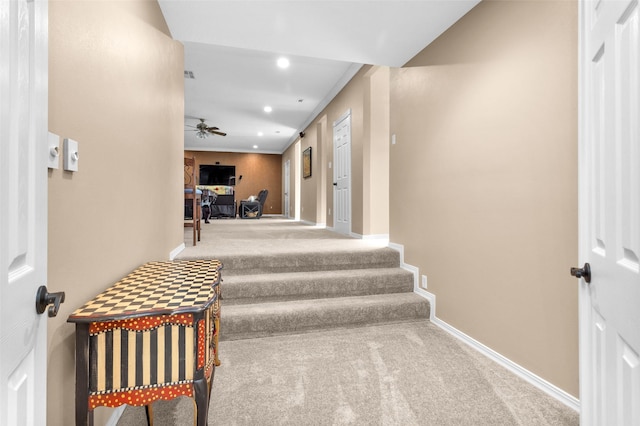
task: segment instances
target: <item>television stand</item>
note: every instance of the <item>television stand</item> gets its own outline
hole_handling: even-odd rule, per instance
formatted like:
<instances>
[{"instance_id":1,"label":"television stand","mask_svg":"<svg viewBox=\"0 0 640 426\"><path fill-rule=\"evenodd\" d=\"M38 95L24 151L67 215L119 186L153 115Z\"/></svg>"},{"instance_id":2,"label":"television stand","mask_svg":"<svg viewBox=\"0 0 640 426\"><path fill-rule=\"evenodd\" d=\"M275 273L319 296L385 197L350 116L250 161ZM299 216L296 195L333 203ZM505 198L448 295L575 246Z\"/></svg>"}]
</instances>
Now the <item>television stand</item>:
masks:
<instances>
[{"instance_id":1,"label":"television stand","mask_svg":"<svg viewBox=\"0 0 640 426\"><path fill-rule=\"evenodd\" d=\"M218 195L216 200L211 206L211 211L210 218L218 218L222 217L231 218L235 218L236 214L236 207L235 194L229 195Z\"/></svg>"}]
</instances>

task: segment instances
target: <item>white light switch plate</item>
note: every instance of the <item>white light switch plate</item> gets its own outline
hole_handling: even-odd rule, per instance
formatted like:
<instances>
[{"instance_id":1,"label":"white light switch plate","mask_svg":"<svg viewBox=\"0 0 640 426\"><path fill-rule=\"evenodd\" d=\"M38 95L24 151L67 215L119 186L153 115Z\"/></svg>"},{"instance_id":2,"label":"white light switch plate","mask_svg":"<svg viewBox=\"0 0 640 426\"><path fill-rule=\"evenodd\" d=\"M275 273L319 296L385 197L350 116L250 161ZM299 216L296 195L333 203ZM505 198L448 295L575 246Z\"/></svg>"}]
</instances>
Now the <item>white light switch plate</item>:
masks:
<instances>
[{"instance_id":1,"label":"white light switch plate","mask_svg":"<svg viewBox=\"0 0 640 426\"><path fill-rule=\"evenodd\" d=\"M78 151L78 142L72 139L64 138L64 159L63 164L64 170L69 171L78 171L79 154Z\"/></svg>"},{"instance_id":2,"label":"white light switch plate","mask_svg":"<svg viewBox=\"0 0 640 426\"><path fill-rule=\"evenodd\" d=\"M58 169L59 167L60 150L59 145L59 135L49 132L48 135L48 168L54 169Z\"/></svg>"}]
</instances>

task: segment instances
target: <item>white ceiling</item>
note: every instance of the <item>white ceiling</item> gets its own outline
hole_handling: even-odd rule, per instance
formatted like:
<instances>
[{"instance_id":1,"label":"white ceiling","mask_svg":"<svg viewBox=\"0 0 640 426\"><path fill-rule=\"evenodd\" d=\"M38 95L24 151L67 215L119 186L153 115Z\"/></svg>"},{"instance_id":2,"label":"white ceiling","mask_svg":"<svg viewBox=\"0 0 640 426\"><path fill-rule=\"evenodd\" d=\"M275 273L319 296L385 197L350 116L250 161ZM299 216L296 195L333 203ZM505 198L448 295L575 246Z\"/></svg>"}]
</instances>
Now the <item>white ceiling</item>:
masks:
<instances>
[{"instance_id":1,"label":"white ceiling","mask_svg":"<svg viewBox=\"0 0 640 426\"><path fill-rule=\"evenodd\" d=\"M363 64L402 66L477 4L480 0L281 0L158 0L174 40L183 42L185 49L185 70L193 71L195 79L185 79L185 120L186 130L204 117L208 126L217 126L227 137L212 135L205 139L196 138L194 131L185 130L185 149L198 150L282 153L298 135L346 84ZM291 63L288 69L279 69L275 63L280 56L287 57ZM264 105L270 105L274 110L269 114L263 111Z\"/></svg>"}]
</instances>

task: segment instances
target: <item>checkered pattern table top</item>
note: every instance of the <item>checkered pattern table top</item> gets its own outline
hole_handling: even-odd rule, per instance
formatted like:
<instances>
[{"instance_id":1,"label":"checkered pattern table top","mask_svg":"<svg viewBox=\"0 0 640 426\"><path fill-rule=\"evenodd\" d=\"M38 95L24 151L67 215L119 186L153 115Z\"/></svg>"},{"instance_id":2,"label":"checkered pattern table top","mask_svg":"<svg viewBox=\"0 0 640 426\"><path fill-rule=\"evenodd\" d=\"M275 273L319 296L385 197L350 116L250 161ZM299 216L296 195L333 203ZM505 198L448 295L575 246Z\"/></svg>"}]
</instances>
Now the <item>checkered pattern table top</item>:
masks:
<instances>
[{"instance_id":1,"label":"checkered pattern table top","mask_svg":"<svg viewBox=\"0 0 640 426\"><path fill-rule=\"evenodd\" d=\"M216 297L214 286L219 283L222 264L216 260L195 260L191 261L177 261L149 262L138 268L71 314L68 319L69 322L91 322L123 319L152 314L171 314L199 310L211 303Z\"/></svg>"}]
</instances>

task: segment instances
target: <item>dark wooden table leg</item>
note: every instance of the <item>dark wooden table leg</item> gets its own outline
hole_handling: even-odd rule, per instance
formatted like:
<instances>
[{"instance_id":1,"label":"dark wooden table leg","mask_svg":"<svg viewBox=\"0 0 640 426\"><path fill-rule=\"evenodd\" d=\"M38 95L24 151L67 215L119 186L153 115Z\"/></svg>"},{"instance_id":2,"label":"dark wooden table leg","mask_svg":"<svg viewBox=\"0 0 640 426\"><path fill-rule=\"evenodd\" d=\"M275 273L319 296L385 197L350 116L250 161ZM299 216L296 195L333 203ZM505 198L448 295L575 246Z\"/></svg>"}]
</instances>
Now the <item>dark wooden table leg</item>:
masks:
<instances>
[{"instance_id":1,"label":"dark wooden table leg","mask_svg":"<svg viewBox=\"0 0 640 426\"><path fill-rule=\"evenodd\" d=\"M150 403L149 405L145 405L145 412L148 426L153 426L153 413L152 406Z\"/></svg>"},{"instance_id":2,"label":"dark wooden table leg","mask_svg":"<svg viewBox=\"0 0 640 426\"><path fill-rule=\"evenodd\" d=\"M89 343L89 324L85 323L76 323L76 377L76 425L93 425L93 412L89 410Z\"/></svg>"},{"instance_id":3,"label":"dark wooden table leg","mask_svg":"<svg viewBox=\"0 0 640 426\"><path fill-rule=\"evenodd\" d=\"M198 426L207 426L208 408L209 396L207 380L203 378L194 381L194 386L196 406L196 417Z\"/></svg>"}]
</instances>

